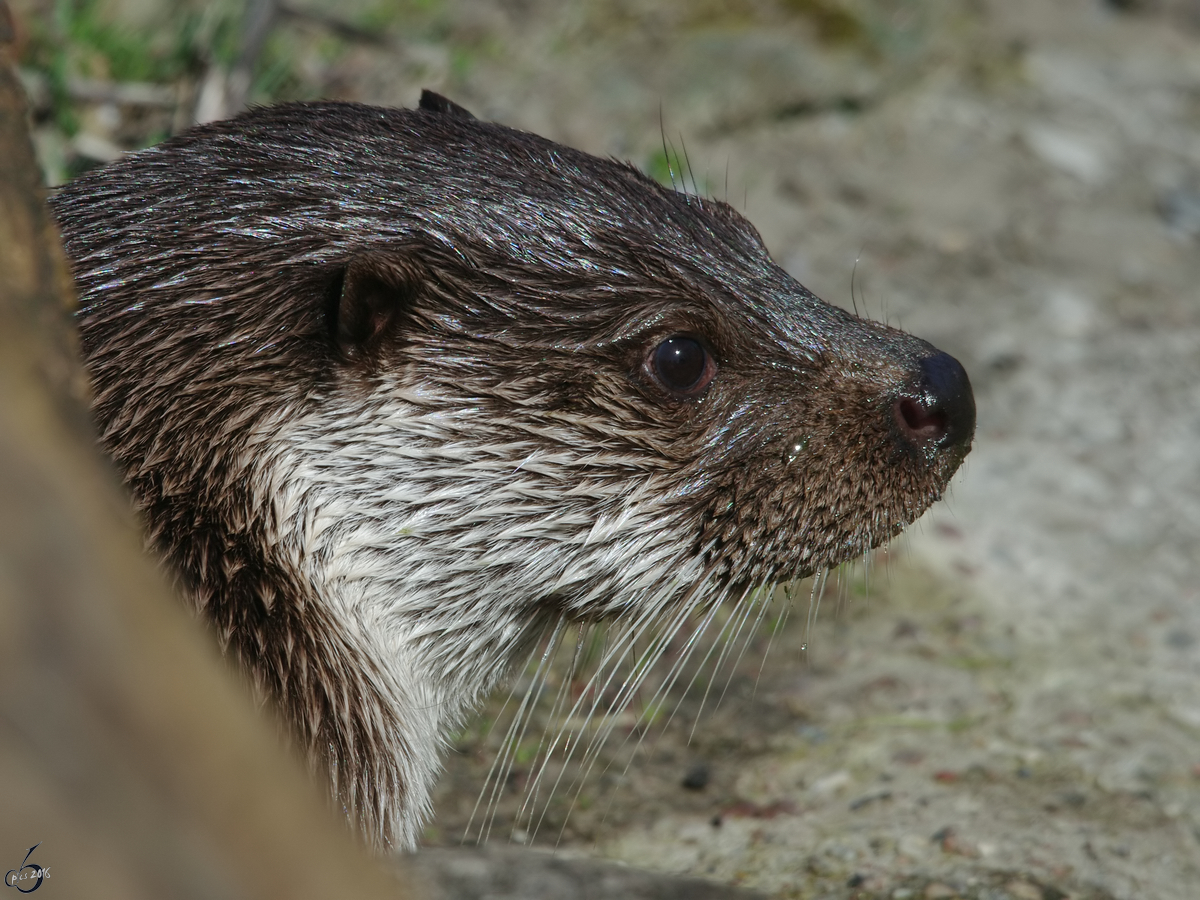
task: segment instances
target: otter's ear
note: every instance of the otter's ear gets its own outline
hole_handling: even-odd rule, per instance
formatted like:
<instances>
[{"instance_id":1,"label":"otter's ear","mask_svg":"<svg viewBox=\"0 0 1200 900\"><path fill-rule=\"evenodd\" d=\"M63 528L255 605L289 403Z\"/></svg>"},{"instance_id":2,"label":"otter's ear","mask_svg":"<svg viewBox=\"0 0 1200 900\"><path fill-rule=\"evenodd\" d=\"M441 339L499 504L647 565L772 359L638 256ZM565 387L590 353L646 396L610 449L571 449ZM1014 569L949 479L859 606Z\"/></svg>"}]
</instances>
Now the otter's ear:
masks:
<instances>
[{"instance_id":1,"label":"otter's ear","mask_svg":"<svg viewBox=\"0 0 1200 900\"><path fill-rule=\"evenodd\" d=\"M377 357L380 350L396 335L403 320L411 314L424 276L419 269L393 259L373 254L364 254L351 261L331 290L329 328L336 346L343 359L355 361L369 361Z\"/></svg>"},{"instance_id":2,"label":"otter's ear","mask_svg":"<svg viewBox=\"0 0 1200 900\"><path fill-rule=\"evenodd\" d=\"M420 97L419 108L426 111L450 115L460 118L474 120L475 116L463 107L441 95L427 89L423 89Z\"/></svg>"}]
</instances>

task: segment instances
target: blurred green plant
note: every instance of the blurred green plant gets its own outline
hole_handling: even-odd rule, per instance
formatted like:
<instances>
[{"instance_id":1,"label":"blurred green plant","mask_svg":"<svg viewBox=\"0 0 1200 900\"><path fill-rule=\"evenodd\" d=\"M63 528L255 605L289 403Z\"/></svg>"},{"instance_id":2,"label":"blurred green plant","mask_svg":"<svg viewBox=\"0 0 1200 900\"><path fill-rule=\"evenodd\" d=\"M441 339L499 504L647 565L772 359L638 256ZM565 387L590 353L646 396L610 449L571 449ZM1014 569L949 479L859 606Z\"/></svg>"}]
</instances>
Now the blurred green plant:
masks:
<instances>
[{"instance_id":1,"label":"blurred green plant","mask_svg":"<svg viewBox=\"0 0 1200 900\"><path fill-rule=\"evenodd\" d=\"M118 82L144 82L171 85L186 77L198 77L210 60L226 62L236 55L241 4L217 2L198 9L185 2L171 2L163 7L162 24L134 25L110 18L104 6L97 0L56 0L51 15L28 22L29 36L19 64L46 79L49 97L48 117L68 136L74 135L79 127L78 109L68 86L76 79Z\"/></svg>"}]
</instances>

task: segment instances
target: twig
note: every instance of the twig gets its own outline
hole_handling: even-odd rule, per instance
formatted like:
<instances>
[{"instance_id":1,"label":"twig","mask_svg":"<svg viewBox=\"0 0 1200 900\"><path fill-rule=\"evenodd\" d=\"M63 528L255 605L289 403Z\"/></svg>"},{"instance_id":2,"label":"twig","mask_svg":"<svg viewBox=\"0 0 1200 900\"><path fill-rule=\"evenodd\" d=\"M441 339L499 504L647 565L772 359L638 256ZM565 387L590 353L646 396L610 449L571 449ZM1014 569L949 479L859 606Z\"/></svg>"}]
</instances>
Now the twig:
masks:
<instances>
[{"instance_id":1,"label":"twig","mask_svg":"<svg viewBox=\"0 0 1200 900\"><path fill-rule=\"evenodd\" d=\"M177 102L177 90L172 86L141 82L110 82L91 79L71 78L66 83L67 94L71 99L80 101L135 106L173 108Z\"/></svg>"}]
</instances>

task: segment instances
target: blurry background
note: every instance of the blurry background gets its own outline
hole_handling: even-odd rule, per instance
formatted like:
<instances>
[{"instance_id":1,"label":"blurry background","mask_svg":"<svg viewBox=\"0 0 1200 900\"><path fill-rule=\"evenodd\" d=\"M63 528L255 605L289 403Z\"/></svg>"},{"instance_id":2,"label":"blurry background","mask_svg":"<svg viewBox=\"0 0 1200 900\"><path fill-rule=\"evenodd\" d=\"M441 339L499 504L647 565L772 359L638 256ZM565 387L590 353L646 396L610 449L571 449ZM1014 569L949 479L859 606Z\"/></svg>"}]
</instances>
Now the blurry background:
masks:
<instances>
[{"instance_id":1,"label":"blurry background","mask_svg":"<svg viewBox=\"0 0 1200 900\"><path fill-rule=\"evenodd\" d=\"M613 2L406 0L280 3L16 0L18 42L42 166L49 184L247 104L320 97L414 106L422 86L438 90L477 114L603 155L625 157L664 181L683 179L676 155L687 155L687 187L728 200L756 224L777 260L820 297L912 330L959 357L972 375L980 410L976 447L947 499L884 555L832 578L813 626L804 586L785 625L775 610L740 660L731 659L698 720L699 697L671 699L679 714L631 718L614 743L642 744L632 765L618 746L578 789L559 791L536 831L520 815L523 781L538 747L518 746L493 824L493 838L548 844L755 886L781 897L1193 898L1200 876L1200 199L1200 4L1193 0L617 0ZM428 843L452 843L462 836L500 740L488 730L503 700L457 738Z\"/></svg>"}]
</instances>

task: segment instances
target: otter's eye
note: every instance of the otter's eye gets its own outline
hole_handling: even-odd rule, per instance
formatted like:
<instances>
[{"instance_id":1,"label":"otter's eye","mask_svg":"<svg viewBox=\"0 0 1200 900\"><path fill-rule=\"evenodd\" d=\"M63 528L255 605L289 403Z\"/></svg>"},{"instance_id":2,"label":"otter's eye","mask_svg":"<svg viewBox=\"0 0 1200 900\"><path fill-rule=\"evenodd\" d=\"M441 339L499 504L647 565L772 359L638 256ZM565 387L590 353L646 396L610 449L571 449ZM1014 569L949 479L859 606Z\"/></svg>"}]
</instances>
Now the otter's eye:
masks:
<instances>
[{"instance_id":1,"label":"otter's eye","mask_svg":"<svg viewBox=\"0 0 1200 900\"><path fill-rule=\"evenodd\" d=\"M660 383L672 393L689 396L696 396L705 389L715 374L716 366L707 350L698 340L685 336L675 336L664 341L653 350L650 361L653 372Z\"/></svg>"}]
</instances>

